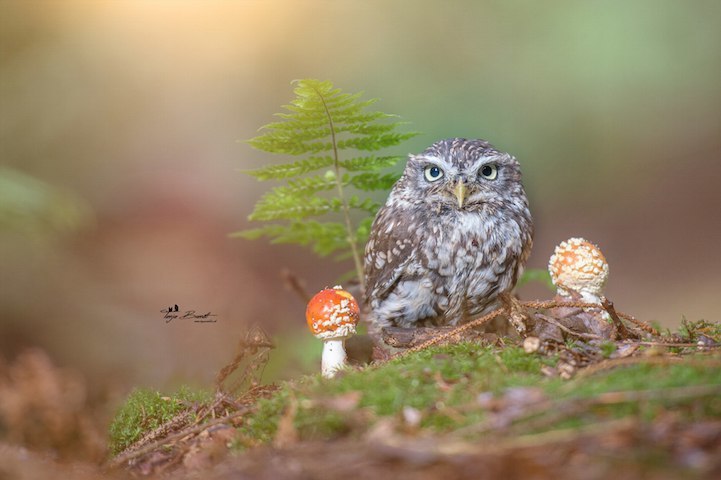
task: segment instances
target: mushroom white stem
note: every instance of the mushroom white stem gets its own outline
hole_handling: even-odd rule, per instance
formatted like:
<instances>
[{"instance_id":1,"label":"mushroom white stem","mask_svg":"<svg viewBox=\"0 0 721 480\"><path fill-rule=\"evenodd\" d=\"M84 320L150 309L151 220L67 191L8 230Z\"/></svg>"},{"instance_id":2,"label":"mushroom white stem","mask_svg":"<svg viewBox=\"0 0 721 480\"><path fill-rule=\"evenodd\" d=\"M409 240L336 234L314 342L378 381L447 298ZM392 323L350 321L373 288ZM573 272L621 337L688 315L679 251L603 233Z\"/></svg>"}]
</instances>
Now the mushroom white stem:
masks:
<instances>
[{"instance_id":1,"label":"mushroom white stem","mask_svg":"<svg viewBox=\"0 0 721 480\"><path fill-rule=\"evenodd\" d=\"M600 291L599 293L590 291L584 289L580 291L581 297L584 302L591 303L598 303L598 304L602 303Z\"/></svg>"},{"instance_id":2,"label":"mushroom white stem","mask_svg":"<svg viewBox=\"0 0 721 480\"><path fill-rule=\"evenodd\" d=\"M602 304L603 302L602 291L594 289L593 291L589 291L588 289L584 289L579 292L583 302L590 303ZM599 308L600 309L592 309L595 311L600 313L602 318L610 323L611 318L607 311L603 309ZM558 291L559 295L568 295L564 290L562 294L561 288Z\"/></svg>"},{"instance_id":3,"label":"mushroom white stem","mask_svg":"<svg viewBox=\"0 0 721 480\"><path fill-rule=\"evenodd\" d=\"M565 288L561 286L558 286L557 291L557 296L565 298L573 299L574 293L580 296L580 301L588 303L593 303L602 304L602 292L598 290L590 290L585 288L573 290L575 289Z\"/></svg>"},{"instance_id":4,"label":"mushroom white stem","mask_svg":"<svg viewBox=\"0 0 721 480\"><path fill-rule=\"evenodd\" d=\"M328 378L333 378L338 370L345 366L346 361L345 342L345 338L332 338L324 340L324 345L322 355L322 363L321 368L323 377Z\"/></svg>"}]
</instances>

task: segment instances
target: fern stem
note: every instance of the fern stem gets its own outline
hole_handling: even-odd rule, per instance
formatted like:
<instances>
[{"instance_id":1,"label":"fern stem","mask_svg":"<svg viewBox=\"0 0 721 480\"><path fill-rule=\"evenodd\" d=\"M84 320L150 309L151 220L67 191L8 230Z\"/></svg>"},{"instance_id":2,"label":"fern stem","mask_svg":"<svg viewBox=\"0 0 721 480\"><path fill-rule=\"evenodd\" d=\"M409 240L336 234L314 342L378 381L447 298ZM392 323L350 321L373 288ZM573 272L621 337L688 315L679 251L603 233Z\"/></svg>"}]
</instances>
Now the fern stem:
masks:
<instances>
[{"instance_id":1,"label":"fern stem","mask_svg":"<svg viewBox=\"0 0 721 480\"><path fill-rule=\"evenodd\" d=\"M365 282L363 272L363 267L356 240L355 234L350 217L350 209L345 197L342 182L336 136L333 119L322 93L312 86L322 103L327 117L331 134L333 153L335 176L335 180L342 207L347 233L347 240L350 246L355 266L361 289L361 292L365 292Z\"/></svg>"}]
</instances>

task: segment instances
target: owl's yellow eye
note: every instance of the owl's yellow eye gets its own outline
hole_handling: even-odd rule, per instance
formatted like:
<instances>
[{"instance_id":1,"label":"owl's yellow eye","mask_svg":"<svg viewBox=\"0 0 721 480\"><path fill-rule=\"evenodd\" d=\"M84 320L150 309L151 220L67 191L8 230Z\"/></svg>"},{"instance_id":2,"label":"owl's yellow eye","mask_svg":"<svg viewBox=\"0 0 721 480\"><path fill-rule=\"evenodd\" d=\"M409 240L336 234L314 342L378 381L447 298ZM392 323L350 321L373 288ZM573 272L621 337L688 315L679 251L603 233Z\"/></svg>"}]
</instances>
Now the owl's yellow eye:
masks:
<instances>
[{"instance_id":1,"label":"owl's yellow eye","mask_svg":"<svg viewBox=\"0 0 721 480\"><path fill-rule=\"evenodd\" d=\"M434 182L442 178L444 174L443 170L437 166L431 165L425 166L424 173L425 179L430 182Z\"/></svg>"},{"instance_id":2,"label":"owl's yellow eye","mask_svg":"<svg viewBox=\"0 0 721 480\"><path fill-rule=\"evenodd\" d=\"M488 180L492 180L496 179L498 172L497 166L493 164L489 164L482 167L481 166L480 173L482 177Z\"/></svg>"}]
</instances>

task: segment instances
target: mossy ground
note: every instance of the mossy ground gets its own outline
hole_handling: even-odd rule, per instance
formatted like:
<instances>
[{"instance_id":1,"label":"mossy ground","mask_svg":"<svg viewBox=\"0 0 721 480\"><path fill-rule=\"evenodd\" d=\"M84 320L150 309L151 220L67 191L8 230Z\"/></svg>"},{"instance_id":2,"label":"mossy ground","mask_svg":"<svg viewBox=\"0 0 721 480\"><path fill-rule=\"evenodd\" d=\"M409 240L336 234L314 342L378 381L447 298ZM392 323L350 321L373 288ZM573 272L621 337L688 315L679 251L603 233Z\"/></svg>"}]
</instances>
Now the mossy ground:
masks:
<instances>
[{"instance_id":1,"label":"mossy ground","mask_svg":"<svg viewBox=\"0 0 721 480\"><path fill-rule=\"evenodd\" d=\"M569 342L554 353L527 352L519 346L486 346L472 342L437 346L399 356L386 362L361 368L346 368L333 379L324 379L318 374L300 376L252 397L249 411L241 410L231 419L216 418L215 425L223 421L232 451L241 456L263 456L261 446L291 447L286 454L320 445L350 445L354 448L369 448L376 431L385 427L383 435L405 439L433 438L433 444L502 445L503 455L513 458L513 446L531 440L555 449L557 437L585 439L588 461L599 448L609 450L604 455L620 455L635 468L672 469L688 474L700 469L686 464L702 455L707 471L713 442L692 447L680 443L686 430L692 436L721 434L721 354L718 343L721 325L706 322L687 323L679 333L665 337L670 346L655 341L622 343L608 342L595 346L595 359L588 367L578 369L569 381L558 377L569 353L586 351L591 346ZM135 391L118 413L111 429L111 448L115 455L182 411L197 412L200 405L216 404L224 398L185 389L167 397L147 390ZM173 441L165 450L168 460L204 449L196 439L193 447ZM625 433L624 447L615 450L619 422L636 433Z\"/></svg>"},{"instance_id":2,"label":"mossy ground","mask_svg":"<svg viewBox=\"0 0 721 480\"><path fill-rule=\"evenodd\" d=\"M118 454L148 433L169 421L178 414L189 409L193 405L209 401L211 397L210 393L204 391L191 389L183 386L176 392L168 396L156 391L147 389L135 389L117 413L110 427L110 436L109 449L114 454Z\"/></svg>"},{"instance_id":3,"label":"mossy ground","mask_svg":"<svg viewBox=\"0 0 721 480\"><path fill-rule=\"evenodd\" d=\"M484 347L472 342L432 348L391 361L379 367L345 371L339 378L328 380L316 375L285 383L273 398L260 401L255 414L248 418L240 429L241 437L240 445L250 446L271 441L277 433L279 421L289 407L291 401L297 405L293 424L301 440L316 440L363 433L375 422L384 417L402 417L404 408L411 407L421 414L420 428L445 433L482 421L488 412L481 404L483 398L500 398L511 389L522 393L522 388L539 390L551 404L564 405L610 392L658 391L657 397L644 402L624 401L595 407L577 415L570 415L549 424L545 428L587 423L599 418L615 417L632 414L651 420L660 410L673 405L683 411L684 400L664 399L663 391L676 387L690 387L700 385L721 385L721 369L708 367L708 361L721 361L721 356L700 355L687 357L678 364L640 362L568 381L542 376L541 366L555 364L556 358L525 353L520 347ZM721 419L721 398L705 398L701 408L687 412L693 417L708 415ZM342 399L356 391L357 401L351 411ZM354 412L363 412L362 422Z\"/></svg>"},{"instance_id":4,"label":"mossy ground","mask_svg":"<svg viewBox=\"0 0 721 480\"><path fill-rule=\"evenodd\" d=\"M486 390L500 390L506 386L531 384L538 380L542 363L545 359L529 355L517 348L498 350L471 343L432 348L391 361L380 366L357 370L347 370L334 379L324 379L318 374L285 383L279 393L273 398L261 401L256 412L241 429L242 436L250 443L271 441L276 432L279 418L287 407L291 398L299 405L294 424L303 439L321 439L353 432L355 425L350 425L351 417L341 408L328 408L331 399L357 391L360 395L355 408L363 410L371 421L386 416L398 415L405 406L428 412L422 423L423 427L442 429L452 428L457 422L444 413L444 406L450 407L472 402L475 395Z\"/></svg>"}]
</instances>

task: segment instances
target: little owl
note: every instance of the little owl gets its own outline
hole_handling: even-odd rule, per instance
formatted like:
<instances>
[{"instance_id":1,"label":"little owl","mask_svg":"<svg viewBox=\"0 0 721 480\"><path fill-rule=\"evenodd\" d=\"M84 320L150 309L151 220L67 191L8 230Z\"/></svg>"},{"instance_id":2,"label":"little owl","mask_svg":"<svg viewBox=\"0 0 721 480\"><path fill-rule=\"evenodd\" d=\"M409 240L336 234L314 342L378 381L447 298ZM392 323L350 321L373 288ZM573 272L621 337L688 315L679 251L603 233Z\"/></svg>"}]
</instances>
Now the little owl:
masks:
<instances>
[{"instance_id":1,"label":"little owl","mask_svg":"<svg viewBox=\"0 0 721 480\"><path fill-rule=\"evenodd\" d=\"M520 165L513 156L497 150L486 141L455 138L437 141L419 155L410 155L403 174L394 186L387 201L375 217L365 252L366 299L370 309L370 320L375 328L390 326L406 327L458 325L483 315L497 306L499 295L512 290L522 271L532 246L533 225L526 195L521 182Z\"/></svg>"}]
</instances>

